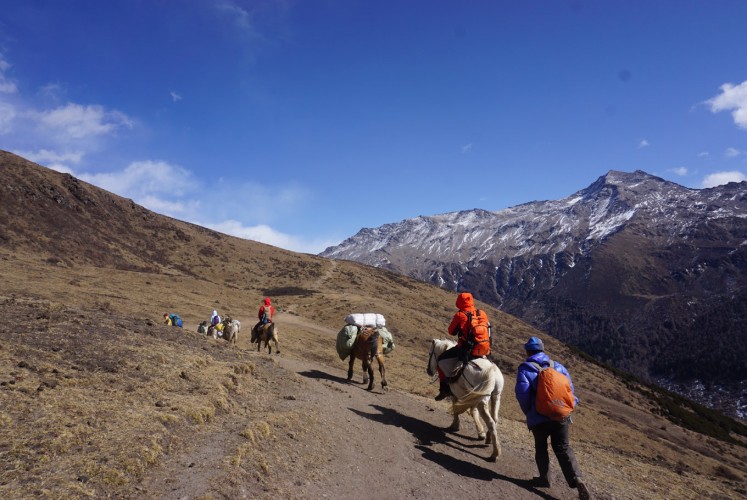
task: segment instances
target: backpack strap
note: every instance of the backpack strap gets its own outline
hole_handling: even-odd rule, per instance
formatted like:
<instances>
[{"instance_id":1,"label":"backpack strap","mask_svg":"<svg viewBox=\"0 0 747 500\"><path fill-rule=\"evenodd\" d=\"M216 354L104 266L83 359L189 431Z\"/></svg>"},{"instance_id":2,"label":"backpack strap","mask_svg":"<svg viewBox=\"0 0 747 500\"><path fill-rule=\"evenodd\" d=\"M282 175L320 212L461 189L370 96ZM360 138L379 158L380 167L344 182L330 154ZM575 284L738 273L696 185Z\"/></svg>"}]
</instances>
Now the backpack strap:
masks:
<instances>
[{"instance_id":1,"label":"backpack strap","mask_svg":"<svg viewBox=\"0 0 747 500\"><path fill-rule=\"evenodd\" d=\"M468 311L465 311L464 314L466 315L467 319L467 331L462 333L465 340L469 340L470 338L474 339L474 335L472 333L472 313Z\"/></svg>"},{"instance_id":2,"label":"backpack strap","mask_svg":"<svg viewBox=\"0 0 747 500\"><path fill-rule=\"evenodd\" d=\"M538 373L548 368L552 368L554 369L555 362L551 360L549 360L549 362L548 366L543 366L536 362L532 361L526 362L527 364L531 365L536 368Z\"/></svg>"}]
</instances>

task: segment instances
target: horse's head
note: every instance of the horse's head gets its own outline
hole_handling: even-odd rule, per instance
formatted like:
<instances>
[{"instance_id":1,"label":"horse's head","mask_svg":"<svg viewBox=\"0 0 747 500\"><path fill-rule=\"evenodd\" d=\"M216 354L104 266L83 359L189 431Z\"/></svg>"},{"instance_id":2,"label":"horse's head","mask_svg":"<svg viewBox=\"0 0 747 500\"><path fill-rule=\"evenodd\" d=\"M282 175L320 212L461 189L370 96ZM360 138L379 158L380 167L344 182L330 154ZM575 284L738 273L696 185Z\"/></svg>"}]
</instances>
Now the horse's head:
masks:
<instances>
[{"instance_id":1,"label":"horse's head","mask_svg":"<svg viewBox=\"0 0 747 500\"><path fill-rule=\"evenodd\" d=\"M448 349L456 345L454 341L448 340L432 339L431 342L428 360L427 372L429 376L434 377L437 371L438 361L439 356L445 352Z\"/></svg>"}]
</instances>

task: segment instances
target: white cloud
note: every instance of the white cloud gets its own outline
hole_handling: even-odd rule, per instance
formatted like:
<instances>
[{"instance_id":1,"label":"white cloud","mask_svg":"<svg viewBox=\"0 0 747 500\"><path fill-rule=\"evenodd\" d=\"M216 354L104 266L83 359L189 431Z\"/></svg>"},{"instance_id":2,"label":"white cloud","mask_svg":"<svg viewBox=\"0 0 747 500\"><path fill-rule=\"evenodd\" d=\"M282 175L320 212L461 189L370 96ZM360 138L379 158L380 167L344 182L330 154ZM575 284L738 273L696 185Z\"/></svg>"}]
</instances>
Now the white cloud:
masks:
<instances>
[{"instance_id":1,"label":"white cloud","mask_svg":"<svg viewBox=\"0 0 747 500\"><path fill-rule=\"evenodd\" d=\"M710 153L706 151L705 151L698 153L698 155L697 156L701 158L706 158L710 156Z\"/></svg>"},{"instance_id":2,"label":"white cloud","mask_svg":"<svg viewBox=\"0 0 747 500\"><path fill-rule=\"evenodd\" d=\"M15 93L18 91L16 83L8 78L5 74L8 69L10 68L10 64L0 55L0 92L5 93Z\"/></svg>"},{"instance_id":3,"label":"white cloud","mask_svg":"<svg viewBox=\"0 0 747 500\"><path fill-rule=\"evenodd\" d=\"M57 83L49 83L39 88L38 94L43 97L54 102L57 102L61 100L61 96L65 94L65 90L61 84Z\"/></svg>"},{"instance_id":4,"label":"white cloud","mask_svg":"<svg viewBox=\"0 0 747 500\"><path fill-rule=\"evenodd\" d=\"M679 167L671 169L672 172L680 176L684 176L688 175L688 169L685 167Z\"/></svg>"},{"instance_id":5,"label":"white cloud","mask_svg":"<svg viewBox=\"0 0 747 500\"><path fill-rule=\"evenodd\" d=\"M645 139L641 139L638 144L638 149L644 148L650 146L650 143Z\"/></svg>"},{"instance_id":6,"label":"white cloud","mask_svg":"<svg viewBox=\"0 0 747 500\"><path fill-rule=\"evenodd\" d=\"M8 103L0 102L0 134L3 134L11 132L13 127L12 126L17 114L14 106Z\"/></svg>"},{"instance_id":7,"label":"white cloud","mask_svg":"<svg viewBox=\"0 0 747 500\"><path fill-rule=\"evenodd\" d=\"M240 184L221 180L217 181L220 187L220 202L210 207L214 220L233 219L238 219L258 224L269 224L281 219L297 210L307 202L310 196L306 189L293 185L266 185L255 183L248 183Z\"/></svg>"},{"instance_id":8,"label":"white cloud","mask_svg":"<svg viewBox=\"0 0 747 500\"><path fill-rule=\"evenodd\" d=\"M147 208L155 212L171 216L176 218L185 217L189 218L194 214L199 212L201 205L200 199L195 199L190 201L176 200L169 200L164 198L162 193L161 197L153 195L146 195L138 198L137 202Z\"/></svg>"},{"instance_id":9,"label":"white cloud","mask_svg":"<svg viewBox=\"0 0 747 500\"><path fill-rule=\"evenodd\" d=\"M37 151L15 151L16 154L34 162L47 166L51 168L50 163L54 163L58 164L63 162L68 163L79 164L84 157L84 153L80 151L61 153L45 149L41 149Z\"/></svg>"},{"instance_id":10,"label":"white cloud","mask_svg":"<svg viewBox=\"0 0 747 500\"><path fill-rule=\"evenodd\" d=\"M474 144L470 143L465 145L464 144L461 148L461 151L463 154L468 152L472 149L473 145Z\"/></svg>"},{"instance_id":11,"label":"white cloud","mask_svg":"<svg viewBox=\"0 0 747 500\"><path fill-rule=\"evenodd\" d=\"M252 14L231 0L225 0L215 4L216 8L228 18L230 18L241 31L252 36L258 36L257 30L255 28L252 21Z\"/></svg>"},{"instance_id":12,"label":"white cloud","mask_svg":"<svg viewBox=\"0 0 747 500\"><path fill-rule=\"evenodd\" d=\"M189 170L163 161L146 160L132 163L123 170L115 172L77 175L80 179L124 197L129 198L155 212L191 222L242 238L255 240L294 251L317 253L339 241L308 240L279 232L271 227L270 223L296 210L309 196L304 189L293 186L271 186L255 184L236 184L220 179L207 181L209 185L199 182ZM200 223L205 220L222 222ZM49 157L55 156L51 152L47 152Z\"/></svg>"},{"instance_id":13,"label":"white cloud","mask_svg":"<svg viewBox=\"0 0 747 500\"><path fill-rule=\"evenodd\" d=\"M108 111L98 105L83 105L73 103L51 110L33 113L43 127L57 131L72 139L81 139L86 137L110 134L123 127L132 129L133 125L132 120L124 114L115 110Z\"/></svg>"},{"instance_id":14,"label":"white cloud","mask_svg":"<svg viewBox=\"0 0 747 500\"><path fill-rule=\"evenodd\" d=\"M724 155L728 158L734 158L740 155L742 153L738 150L730 147L725 150Z\"/></svg>"},{"instance_id":15,"label":"white cloud","mask_svg":"<svg viewBox=\"0 0 747 500\"><path fill-rule=\"evenodd\" d=\"M133 162L123 170L118 172L90 174L81 174L80 179L125 197L130 198L146 206L144 199L155 203L157 197L151 198L155 195L166 195L166 198L177 198L193 192L198 188L191 172L181 167L172 165L163 161L147 161ZM163 206L172 206L165 202Z\"/></svg>"},{"instance_id":16,"label":"white cloud","mask_svg":"<svg viewBox=\"0 0 747 500\"><path fill-rule=\"evenodd\" d=\"M65 173L70 174L75 176L75 173L71 168L64 164L60 163L50 163L46 165L44 165L48 168L57 171L61 173Z\"/></svg>"},{"instance_id":17,"label":"white cloud","mask_svg":"<svg viewBox=\"0 0 747 500\"><path fill-rule=\"evenodd\" d=\"M730 182L741 182L747 180L747 177L742 172L736 171L724 171L722 172L717 172L706 176L702 183L702 187L708 188L726 184Z\"/></svg>"},{"instance_id":18,"label":"white cloud","mask_svg":"<svg viewBox=\"0 0 747 500\"><path fill-rule=\"evenodd\" d=\"M705 102L710 108L713 113L724 111L732 111L732 116L736 125L741 128L747 129L747 80L737 85L729 83L723 84L720 88L721 94L710 99Z\"/></svg>"},{"instance_id":19,"label":"white cloud","mask_svg":"<svg viewBox=\"0 0 747 500\"><path fill-rule=\"evenodd\" d=\"M322 251L328 247L339 243L339 241L307 240L280 232L265 224L261 224L254 226L245 226L240 222L233 220L227 220L219 223L211 224L196 223L223 233L242 238L264 243L293 251L316 254Z\"/></svg>"},{"instance_id":20,"label":"white cloud","mask_svg":"<svg viewBox=\"0 0 747 500\"><path fill-rule=\"evenodd\" d=\"M170 91L171 99L172 97L173 102L178 102L176 101L182 100L182 96L179 94L173 91Z\"/></svg>"}]
</instances>

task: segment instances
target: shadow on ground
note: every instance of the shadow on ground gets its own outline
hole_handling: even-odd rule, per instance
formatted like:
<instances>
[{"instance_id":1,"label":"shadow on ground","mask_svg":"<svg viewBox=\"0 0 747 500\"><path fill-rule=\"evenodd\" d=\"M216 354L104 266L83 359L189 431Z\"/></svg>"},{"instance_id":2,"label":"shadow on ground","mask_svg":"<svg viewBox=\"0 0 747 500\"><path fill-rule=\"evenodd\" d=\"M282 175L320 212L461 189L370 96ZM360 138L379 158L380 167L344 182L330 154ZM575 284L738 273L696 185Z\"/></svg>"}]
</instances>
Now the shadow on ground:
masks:
<instances>
[{"instance_id":1,"label":"shadow on ground","mask_svg":"<svg viewBox=\"0 0 747 500\"><path fill-rule=\"evenodd\" d=\"M471 448L484 448L484 445L468 444L455 440L446 433L444 429L410 416L403 414L396 410L376 405L370 405L380 413L369 413L350 408L350 410L362 417L381 423L402 428L414 436L417 442L415 448L422 452L424 458L458 475L484 481L498 480L511 483L535 494L541 498L550 499L555 498L533 487L530 481L506 476L493 470L440 452L429 447L435 444L442 444L485 461L486 457L472 453Z\"/></svg>"}]
</instances>

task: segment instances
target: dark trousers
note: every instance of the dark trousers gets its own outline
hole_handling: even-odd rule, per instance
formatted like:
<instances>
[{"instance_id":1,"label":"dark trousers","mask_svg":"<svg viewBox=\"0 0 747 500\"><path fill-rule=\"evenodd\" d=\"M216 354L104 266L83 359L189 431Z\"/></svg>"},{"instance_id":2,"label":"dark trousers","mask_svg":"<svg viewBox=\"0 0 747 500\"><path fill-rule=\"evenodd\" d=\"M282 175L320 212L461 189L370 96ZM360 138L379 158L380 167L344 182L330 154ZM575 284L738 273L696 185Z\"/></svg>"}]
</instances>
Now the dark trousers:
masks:
<instances>
[{"instance_id":1,"label":"dark trousers","mask_svg":"<svg viewBox=\"0 0 747 500\"><path fill-rule=\"evenodd\" d=\"M548 477L549 467L549 457L547 443L548 436L550 438L551 444L553 450L566 481L571 488L575 488L576 484L575 478L583 476L582 475L573 451L569 443L569 431L570 421L567 419L562 422L550 421L539 424L531 428L535 442L535 459L540 477Z\"/></svg>"}]
</instances>

